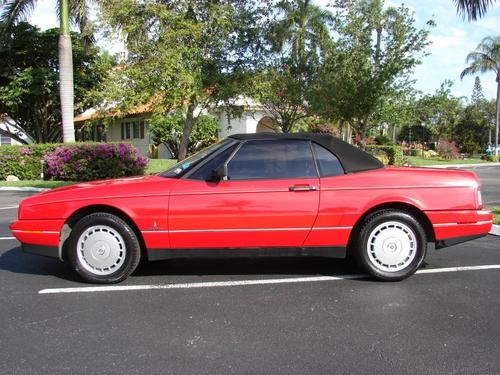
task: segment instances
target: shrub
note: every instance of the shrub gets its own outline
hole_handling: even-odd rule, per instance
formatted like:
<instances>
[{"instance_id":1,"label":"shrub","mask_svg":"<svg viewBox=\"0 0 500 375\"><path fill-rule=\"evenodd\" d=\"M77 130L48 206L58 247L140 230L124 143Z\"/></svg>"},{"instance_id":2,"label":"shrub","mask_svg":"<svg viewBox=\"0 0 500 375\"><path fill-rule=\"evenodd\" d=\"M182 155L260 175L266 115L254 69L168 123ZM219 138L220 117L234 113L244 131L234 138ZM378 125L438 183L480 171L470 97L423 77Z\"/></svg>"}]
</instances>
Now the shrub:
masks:
<instances>
[{"instance_id":1,"label":"shrub","mask_svg":"<svg viewBox=\"0 0 500 375\"><path fill-rule=\"evenodd\" d=\"M483 160L490 162L496 162L496 161L500 160L500 156L498 156L498 160L497 159L494 154L487 154L489 155L484 155L480 158Z\"/></svg>"},{"instance_id":2,"label":"shrub","mask_svg":"<svg viewBox=\"0 0 500 375\"><path fill-rule=\"evenodd\" d=\"M404 163L402 148L396 145L387 145L379 146L371 145L366 147L366 151L377 157L379 160L384 161L378 156L383 154L388 161L387 165L393 165L397 166L405 164Z\"/></svg>"},{"instance_id":3,"label":"shrub","mask_svg":"<svg viewBox=\"0 0 500 375\"><path fill-rule=\"evenodd\" d=\"M386 135L379 135L375 137L375 143L378 145L390 145L392 144L392 140Z\"/></svg>"},{"instance_id":4,"label":"shrub","mask_svg":"<svg viewBox=\"0 0 500 375\"><path fill-rule=\"evenodd\" d=\"M23 180L27 180L40 179L40 175L42 170L42 166L41 162L43 159L45 154L56 149L61 144L31 144L33 145L9 146L4 146L0 147L0 179L5 180L8 175L14 175Z\"/></svg>"},{"instance_id":5,"label":"shrub","mask_svg":"<svg viewBox=\"0 0 500 375\"><path fill-rule=\"evenodd\" d=\"M424 151L424 155L423 153L424 159L428 159L433 158L439 156L439 155L436 151L432 150L426 150L428 151Z\"/></svg>"},{"instance_id":6,"label":"shrub","mask_svg":"<svg viewBox=\"0 0 500 375\"><path fill-rule=\"evenodd\" d=\"M129 144L125 143L82 143L59 146L44 156L47 168L47 177L58 180L82 181L86 181L127 176L142 175L147 164L148 160L139 154L137 150Z\"/></svg>"},{"instance_id":7,"label":"shrub","mask_svg":"<svg viewBox=\"0 0 500 375\"><path fill-rule=\"evenodd\" d=\"M469 154L472 154L477 153L481 151L481 147L478 143L471 141L467 141L469 142L465 142L462 146L462 152Z\"/></svg>"},{"instance_id":8,"label":"shrub","mask_svg":"<svg viewBox=\"0 0 500 375\"><path fill-rule=\"evenodd\" d=\"M375 155L374 156L385 165L389 165L389 160L388 156L384 153L379 154Z\"/></svg>"},{"instance_id":9,"label":"shrub","mask_svg":"<svg viewBox=\"0 0 500 375\"><path fill-rule=\"evenodd\" d=\"M316 124L318 123L309 125L309 132L318 133L329 134L333 136L337 136L336 132L328 123Z\"/></svg>"},{"instance_id":10,"label":"shrub","mask_svg":"<svg viewBox=\"0 0 500 375\"><path fill-rule=\"evenodd\" d=\"M440 141L438 146L438 150L437 150L440 156L445 159L458 159L460 155L457 147L454 141Z\"/></svg>"}]
</instances>

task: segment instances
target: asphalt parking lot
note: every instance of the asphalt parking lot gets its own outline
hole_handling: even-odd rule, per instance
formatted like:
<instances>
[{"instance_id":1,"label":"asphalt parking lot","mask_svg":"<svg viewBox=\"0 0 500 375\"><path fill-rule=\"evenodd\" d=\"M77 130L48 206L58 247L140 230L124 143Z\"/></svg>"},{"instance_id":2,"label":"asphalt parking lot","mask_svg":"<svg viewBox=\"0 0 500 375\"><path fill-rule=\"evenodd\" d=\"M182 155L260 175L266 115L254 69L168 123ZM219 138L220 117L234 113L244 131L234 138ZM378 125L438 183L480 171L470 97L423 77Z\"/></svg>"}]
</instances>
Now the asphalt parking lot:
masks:
<instances>
[{"instance_id":1,"label":"asphalt parking lot","mask_svg":"<svg viewBox=\"0 0 500 375\"><path fill-rule=\"evenodd\" d=\"M500 370L500 237L488 236L474 241L437 251L430 248L425 266L413 277L399 283L386 283L367 280L353 267L341 260L305 259L202 260L143 263L129 279L108 291L83 289L91 285L80 283L65 265L56 260L21 253L18 242L11 240L7 225L16 215L16 205L27 193L2 191L0 197L0 374L7 374L161 374L498 374ZM500 205L500 168L473 169L481 179L484 202Z\"/></svg>"}]
</instances>

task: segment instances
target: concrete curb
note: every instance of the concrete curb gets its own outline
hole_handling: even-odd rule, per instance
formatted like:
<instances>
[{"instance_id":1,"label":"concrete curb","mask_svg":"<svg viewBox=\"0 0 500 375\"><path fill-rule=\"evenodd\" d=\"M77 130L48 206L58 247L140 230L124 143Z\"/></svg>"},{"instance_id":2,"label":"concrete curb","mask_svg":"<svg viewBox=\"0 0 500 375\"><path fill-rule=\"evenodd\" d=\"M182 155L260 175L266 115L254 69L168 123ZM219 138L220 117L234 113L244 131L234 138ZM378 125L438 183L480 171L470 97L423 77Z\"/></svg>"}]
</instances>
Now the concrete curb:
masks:
<instances>
[{"instance_id":1,"label":"concrete curb","mask_svg":"<svg viewBox=\"0 0 500 375\"><path fill-rule=\"evenodd\" d=\"M40 192L48 190L51 190L47 188L25 187L12 187L2 186L4 187L0 187L0 191L14 191L33 192Z\"/></svg>"},{"instance_id":2,"label":"concrete curb","mask_svg":"<svg viewBox=\"0 0 500 375\"><path fill-rule=\"evenodd\" d=\"M491 231L488 233L496 236L500 236L500 225L497 225L493 224Z\"/></svg>"},{"instance_id":3,"label":"concrete curb","mask_svg":"<svg viewBox=\"0 0 500 375\"><path fill-rule=\"evenodd\" d=\"M422 166L420 167L427 168L438 168L442 169L451 168L471 168L492 167L500 167L500 163L496 163L492 162L493 163L485 163L465 164L454 164L434 165Z\"/></svg>"}]
</instances>

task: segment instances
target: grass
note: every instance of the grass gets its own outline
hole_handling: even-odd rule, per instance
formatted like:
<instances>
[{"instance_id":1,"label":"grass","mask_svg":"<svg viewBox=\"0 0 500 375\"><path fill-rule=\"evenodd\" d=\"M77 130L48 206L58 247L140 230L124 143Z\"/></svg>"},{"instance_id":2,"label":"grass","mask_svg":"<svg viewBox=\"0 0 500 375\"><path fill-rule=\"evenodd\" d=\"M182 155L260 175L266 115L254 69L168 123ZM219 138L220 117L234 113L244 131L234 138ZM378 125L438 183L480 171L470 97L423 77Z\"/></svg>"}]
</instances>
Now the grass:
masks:
<instances>
[{"instance_id":1,"label":"grass","mask_svg":"<svg viewBox=\"0 0 500 375\"><path fill-rule=\"evenodd\" d=\"M48 188L54 188L67 185L76 183L72 181L54 181L32 180L22 180L20 181L0 181L0 187L25 187Z\"/></svg>"},{"instance_id":2,"label":"grass","mask_svg":"<svg viewBox=\"0 0 500 375\"><path fill-rule=\"evenodd\" d=\"M54 188L58 187L72 184L77 183L72 181L51 181L33 180L23 180L21 181L14 181L10 182L4 181L0 181L0 187L25 187L48 188ZM146 169L145 173L149 174L161 172L167 169L171 166L175 164L176 160L172 159L150 159L149 163Z\"/></svg>"},{"instance_id":3,"label":"grass","mask_svg":"<svg viewBox=\"0 0 500 375\"><path fill-rule=\"evenodd\" d=\"M492 211L494 217L493 218L494 224L500 225L500 207L496 206L498 207L486 207L491 211Z\"/></svg>"},{"instance_id":4,"label":"grass","mask_svg":"<svg viewBox=\"0 0 500 375\"><path fill-rule=\"evenodd\" d=\"M436 165L459 164L470 164L485 163L486 161L479 159L455 159L449 160L440 158L424 159L419 157L409 156L408 159L409 163L414 166L429 166Z\"/></svg>"},{"instance_id":5,"label":"grass","mask_svg":"<svg viewBox=\"0 0 500 375\"><path fill-rule=\"evenodd\" d=\"M163 172L176 163L176 159L150 159L148 165L146 169L146 174L150 174L154 173Z\"/></svg>"}]
</instances>

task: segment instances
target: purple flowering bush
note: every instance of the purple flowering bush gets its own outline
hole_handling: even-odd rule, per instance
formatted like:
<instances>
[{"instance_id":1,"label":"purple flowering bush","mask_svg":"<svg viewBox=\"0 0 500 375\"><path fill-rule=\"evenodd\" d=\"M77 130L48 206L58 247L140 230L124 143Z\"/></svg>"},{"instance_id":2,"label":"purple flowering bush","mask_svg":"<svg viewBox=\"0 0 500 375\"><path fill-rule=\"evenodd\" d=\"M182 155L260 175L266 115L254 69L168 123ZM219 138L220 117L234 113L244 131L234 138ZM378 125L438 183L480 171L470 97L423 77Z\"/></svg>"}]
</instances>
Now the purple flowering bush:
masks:
<instances>
[{"instance_id":1,"label":"purple flowering bush","mask_svg":"<svg viewBox=\"0 0 500 375\"><path fill-rule=\"evenodd\" d=\"M35 180L40 179L43 166L44 179L76 181L86 181L126 176L142 175L148 162L134 147L126 143L77 143L73 144L35 144L19 146L0 146L0 180L4 180L9 175L14 175L23 180Z\"/></svg>"},{"instance_id":2,"label":"purple flowering bush","mask_svg":"<svg viewBox=\"0 0 500 375\"><path fill-rule=\"evenodd\" d=\"M52 151L47 153L44 158L46 166L46 171L47 177L55 180L86 181L127 176L143 175L147 164L148 164L148 159L140 155L135 147L126 143L77 143L57 147Z\"/></svg>"}]
</instances>

